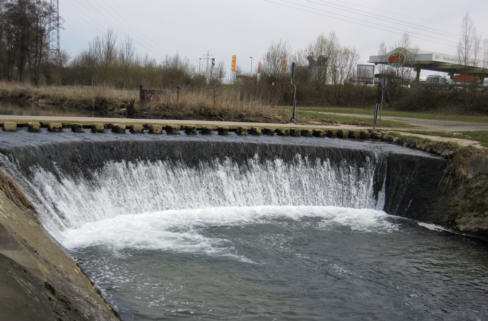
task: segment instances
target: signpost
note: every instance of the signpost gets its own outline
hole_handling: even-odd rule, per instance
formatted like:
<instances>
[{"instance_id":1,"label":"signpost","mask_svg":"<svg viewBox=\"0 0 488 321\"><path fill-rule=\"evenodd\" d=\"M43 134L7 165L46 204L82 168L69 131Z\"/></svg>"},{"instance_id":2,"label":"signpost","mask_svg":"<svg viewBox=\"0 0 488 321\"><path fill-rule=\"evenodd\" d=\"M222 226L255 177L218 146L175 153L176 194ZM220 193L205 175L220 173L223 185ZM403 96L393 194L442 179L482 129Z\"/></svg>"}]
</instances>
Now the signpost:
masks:
<instances>
[{"instance_id":1,"label":"signpost","mask_svg":"<svg viewBox=\"0 0 488 321\"><path fill-rule=\"evenodd\" d=\"M384 98L386 90L388 83L388 78L384 76L380 79L381 89L381 96L380 111L379 118L381 121L382 117L382 113L384 104Z\"/></svg>"},{"instance_id":2,"label":"signpost","mask_svg":"<svg viewBox=\"0 0 488 321\"><path fill-rule=\"evenodd\" d=\"M296 64L294 61L291 66L291 84L293 87L293 105L291 122L295 122L296 120L296 93L297 89L295 84L294 79L296 68Z\"/></svg>"}]
</instances>

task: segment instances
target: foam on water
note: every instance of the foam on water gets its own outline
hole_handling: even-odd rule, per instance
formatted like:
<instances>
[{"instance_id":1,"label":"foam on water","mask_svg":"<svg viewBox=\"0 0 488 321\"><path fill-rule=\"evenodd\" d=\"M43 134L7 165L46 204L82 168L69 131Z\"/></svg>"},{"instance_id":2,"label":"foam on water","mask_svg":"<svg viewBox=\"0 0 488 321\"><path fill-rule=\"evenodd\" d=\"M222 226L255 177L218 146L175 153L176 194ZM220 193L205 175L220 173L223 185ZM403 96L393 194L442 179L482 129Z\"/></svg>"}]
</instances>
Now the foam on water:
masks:
<instances>
[{"instance_id":1,"label":"foam on water","mask_svg":"<svg viewBox=\"0 0 488 321\"><path fill-rule=\"evenodd\" d=\"M369 159L362 168L343 162L333 165L329 160L317 161L310 161L305 157L297 156L293 162L288 163L280 159L262 161L255 157L247 160L244 165L228 160L214 160L212 164L203 163L193 168L181 163L162 161L152 162L140 161L136 163L128 162L109 162L89 178L69 176L59 171L54 173L41 168L35 168L31 179L25 179L25 184L39 211L43 224L56 238L64 229L78 228L84 224L128 214L137 214L173 210L224 207L291 206L330 206L356 208L384 209L384 190L375 196L374 189L374 178L377 168L375 159Z\"/></svg>"},{"instance_id":2,"label":"foam on water","mask_svg":"<svg viewBox=\"0 0 488 321\"><path fill-rule=\"evenodd\" d=\"M230 241L223 239L206 237L204 233L206 228L214 227L273 223L283 219L297 221L307 218L316 218L320 220L314 226L319 229L327 229L339 226L347 227L352 230L366 232L389 232L398 228L395 224L388 221L388 215L381 211L369 209L357 209L329 207L264 206L266 207L237 207L215 208L180 210L173 210L133 215L123 215L84 224L80 227L67 229L62 232L60 240L65 247L72 249L96 246L103 246L117 250L128 249L159 250L186 253L202 253L214 256L237 256Z\"/></svg>"},{"instance_id":3,"label":"foam on water","mask_svg":"<svg viewBox=\"0 0 488 321\"><path fill-rule=\"evenodd\" d=\"M349 164L345 161L333 164L328 160L313 160L297 155L293 161L287 162L281 159L261 160L256 156L239 164L229 159L219 160L190 167L178 161L107 162L104 167L91 173L90 177L71 176L59 170L52 172L40 167L34 168L30 178L24 178L23 183L36 206L44 226L54 237L68 249L73 249L100 245L115 249L137 249L200 253L221 256L236 256L229 240L205 236L204 229L210 226L242 225L268 223L278 219L300 220L309 217L320 218L315 227L326 230L338 225L361 231L389 231L395 227L385 220L386 214L380 211L384 205L384 189L375 195L374 186L375 171L379 170L376 158L369 159L360 166Z\"/></svg>"}]
</instances>

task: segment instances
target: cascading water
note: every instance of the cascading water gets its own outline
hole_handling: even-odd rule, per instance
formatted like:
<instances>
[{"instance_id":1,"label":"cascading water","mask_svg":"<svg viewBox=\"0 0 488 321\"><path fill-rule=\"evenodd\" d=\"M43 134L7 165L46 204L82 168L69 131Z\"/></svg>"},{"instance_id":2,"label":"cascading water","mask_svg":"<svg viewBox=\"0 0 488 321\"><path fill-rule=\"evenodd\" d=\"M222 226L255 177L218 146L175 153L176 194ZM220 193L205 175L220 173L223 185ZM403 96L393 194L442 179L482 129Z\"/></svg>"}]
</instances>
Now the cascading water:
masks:
<instances>
[{"instance_id":1,"label":"cascading water","mask_svg":"<svg viewBox=\"0 0 488 321\"><path fill-rule=\"evenodd\" d=\"M41 206L41 217L46 227L54 234L64 229L81 226L82 224L115 217L119 215L144 213L168 210L193 209L216 207L294 206L330 206L356 208L382 209L384 205L384 190L378 198L374 195L373 181L376 162L368 159L365 168L356 168L344 162L335 167L328 160L312 162L297 155L295 161L287 164L281 159L269 160L262 162L256 157L248 160L245 168L228 159L221 162L215 161L210 164L201 163L197 168L189 168L182 164L172 164L166 161L150 162L109 162L102 168L94 173L91 179L66 177L61 173L52 173L40 168L35 169L30 184Z\"/></svg>"},{"instance_id":2,"label":"cascading water","mask_svg":"<svg viewBox=\"0 0 488 321\"><path fill-rule=\"evenodd\" d=\"M17 149L0 156L3 167L23 188L36 207L45 228L70 252L125 320L189 319L194 320L302 320L427 319L480 320L488 315L484 302L488 296L488 260L484 249L473 243L466 244L442 232L419 228L416 222L391 216L383 211L386 203L392 203L391 195L401 196L407 188L392 183L388 192L389 154L368 145L356 144L363 149L359 151L285 145L252 145L225 142L202 144L195 138L174 142L132 142L88 143L69 145L34 145L34 150ZM410 169L408 182L414 182L418 171L411 169L412 157L401 164ZM324 140L308 139L318 144Z\"/></svg>"},{"instance_id":3,"label":"cascading water","mask_svg":"<svg viewBox=\"0 0 488 321\"><path fill-rule=\"evenodd\" d=\"M367 157L362 167L355 167L344 160L334 165L328 159L312 161L297 154L289 163L282 159L262 160L256 155L240 164L227 158L221 161L202 162L192 168L182 163L166 161L108 162L102 167L92 172L89 178L68 175L57 169L53 173L38 166L34 167L30 178L24 180L24 184L37 205L41 220L48 231L68 248L83 246L82 240L92 245L110 240L109 245L123 246L122 242L106 237L111 231L114 236L119 234L113 227L117 226L123 230L139 230L132 224L128 224L130 228L123 227L123 223L136 222L146 227L143 233L123 233L127 236L132 234L132 239L125 238L125 245L130 247L144 242L146 248L155 248L158 240L146 241L153 236L146 233L151 221L164 220L159 230L167 231L178 225L191 226L198 224L236 224L261 220L267 217L285 217L326 216L336 222L347 221L346 214L357 216L359 212L351 210L345 211L338 208L367 209L363 215L374 221L382 216L380 212L384 205L384 188L375 194L374 180L380 159ZM195 235L195 242L201 241L201 235ZM304 208L302 215L297 214L300 207ZM338 216L331 207L343 214ZM171 237L178 237L172 231Z\"/></svg>"}]
</instances>

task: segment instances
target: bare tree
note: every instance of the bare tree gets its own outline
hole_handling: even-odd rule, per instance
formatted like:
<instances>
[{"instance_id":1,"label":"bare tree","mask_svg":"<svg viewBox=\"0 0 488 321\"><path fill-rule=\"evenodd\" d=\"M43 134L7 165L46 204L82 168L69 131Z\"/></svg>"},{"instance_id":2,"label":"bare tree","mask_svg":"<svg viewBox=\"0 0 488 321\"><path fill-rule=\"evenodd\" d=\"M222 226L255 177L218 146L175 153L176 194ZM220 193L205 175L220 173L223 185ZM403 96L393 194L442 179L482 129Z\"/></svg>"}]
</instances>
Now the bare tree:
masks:
<instances>
[{"instance_id":1,"label":"bare tree","mask_svg":"<svg viewBox=\"0 0 488 321\"><path fill-rule=\"evenodd\" d=\"M473 64L473 65L477 65L479 62L480 49L481 43L481 39L477 34L476 29L469 14L470 13L466 13L462 20L461 29L461 36L459 41L457 50L458 52L458 59L460 63L466 66Z\"/></svg>"},{"instance_id":2,"label":"bare tree","mask_svg":"<svg viewBox=\"0 0 488 321\"><path fill-rule=\"evenodd\" d=\"M280 41L276 43L272 43L269 48L264 57L263 73L269 76L277 77L281 74L283 61L289 58L289 45L284 41L280 40Z\"/></svg>"},{"instance_id":3,"label":"bare tree","mask_svg":"<svg viewBox=\"0 0 488 321\"><path fill-rule=\"evenodd\" d=\"M356 50L341 46L335 33L330 33L328 37L322 34L318 36L315 42L310 45L307 50L307 56L313 79L318 85L325 85L329 83L336 84L343 84L346 79L353 75L359 56Z\"/></svg>"},{"instance_id":4,"label":"bare tree","mask_svg":"<svg viewBox=\"0 0 488 321\"><path fill-rule=\"evenodd\" d=\"M483 61L482 65L484 68L488 68L488 39L485 39L483 45Z\"/></svg>"}]
</instances>

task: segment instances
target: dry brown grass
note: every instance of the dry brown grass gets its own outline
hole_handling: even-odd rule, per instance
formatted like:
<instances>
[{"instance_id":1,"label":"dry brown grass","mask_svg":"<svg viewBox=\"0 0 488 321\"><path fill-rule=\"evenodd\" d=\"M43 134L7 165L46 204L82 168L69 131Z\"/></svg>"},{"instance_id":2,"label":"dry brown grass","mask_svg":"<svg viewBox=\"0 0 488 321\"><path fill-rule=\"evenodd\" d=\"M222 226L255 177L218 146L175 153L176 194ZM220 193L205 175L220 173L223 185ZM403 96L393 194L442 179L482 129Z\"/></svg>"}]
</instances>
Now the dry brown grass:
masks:
<instances>
[{"instance_id":1,"label":"dry brown grass","mask_svg":"<svg viewBox=\"0 0 488 321\"><path fill-rule=\"evenodd\" d=\"M51 114L60 113L79 113L81 117L88 112L94 116L126 117L130 112L130 117L213 120L263 122L283 122L290 118L282 109L269 106L254 97L242 96L238 90L219 87L216 92L211 88L196 90L182 89L178 98L175 91L169 90L163 95L153 97L152 101L145 105L139 104L139 90L124 90L111 87L95 86L42 86L36 87L28 84L0 82L0 98L3 102L12 104L10 110L16 105L23 107L18 109L24 113L28 105L30 109L26 112L32 113ZM8 114L17 112L9 110Z\"/></svg>"},{"instance_id":2,"label":"dry brown grass","mask_svg":"<svg viewBox=\"0 0 488 321\"><path fill-rule=\"evenodd\" d=\"M188 118L218 120L241 121L256 121L279 122L284 121L287 117L282 109L274 108L257 99L250 97L241 97L239 92L235 90L226 90L215 95L215 98L212 89L196 91L183 91L178 99L176 93L172 92L154 98L146 107L148 114L157 115L179 119Z\"/></svg>"},{"instance_id":3,"label":"dry brown grass","mask_svg":"<svg viewBox=\"0 0 488 321\"><path fill-rule=\"evenodd\" d=\"M118 89L112 87L98 86L35 86L25 83L10 82L0 81L0 89L5 89L11 91L28 91L40 95L63 97L70 99L92 99L100 97L111 99L120 99L124 100L137 99L139 94L138 90Z\"/></svg>"}]
</instances>

